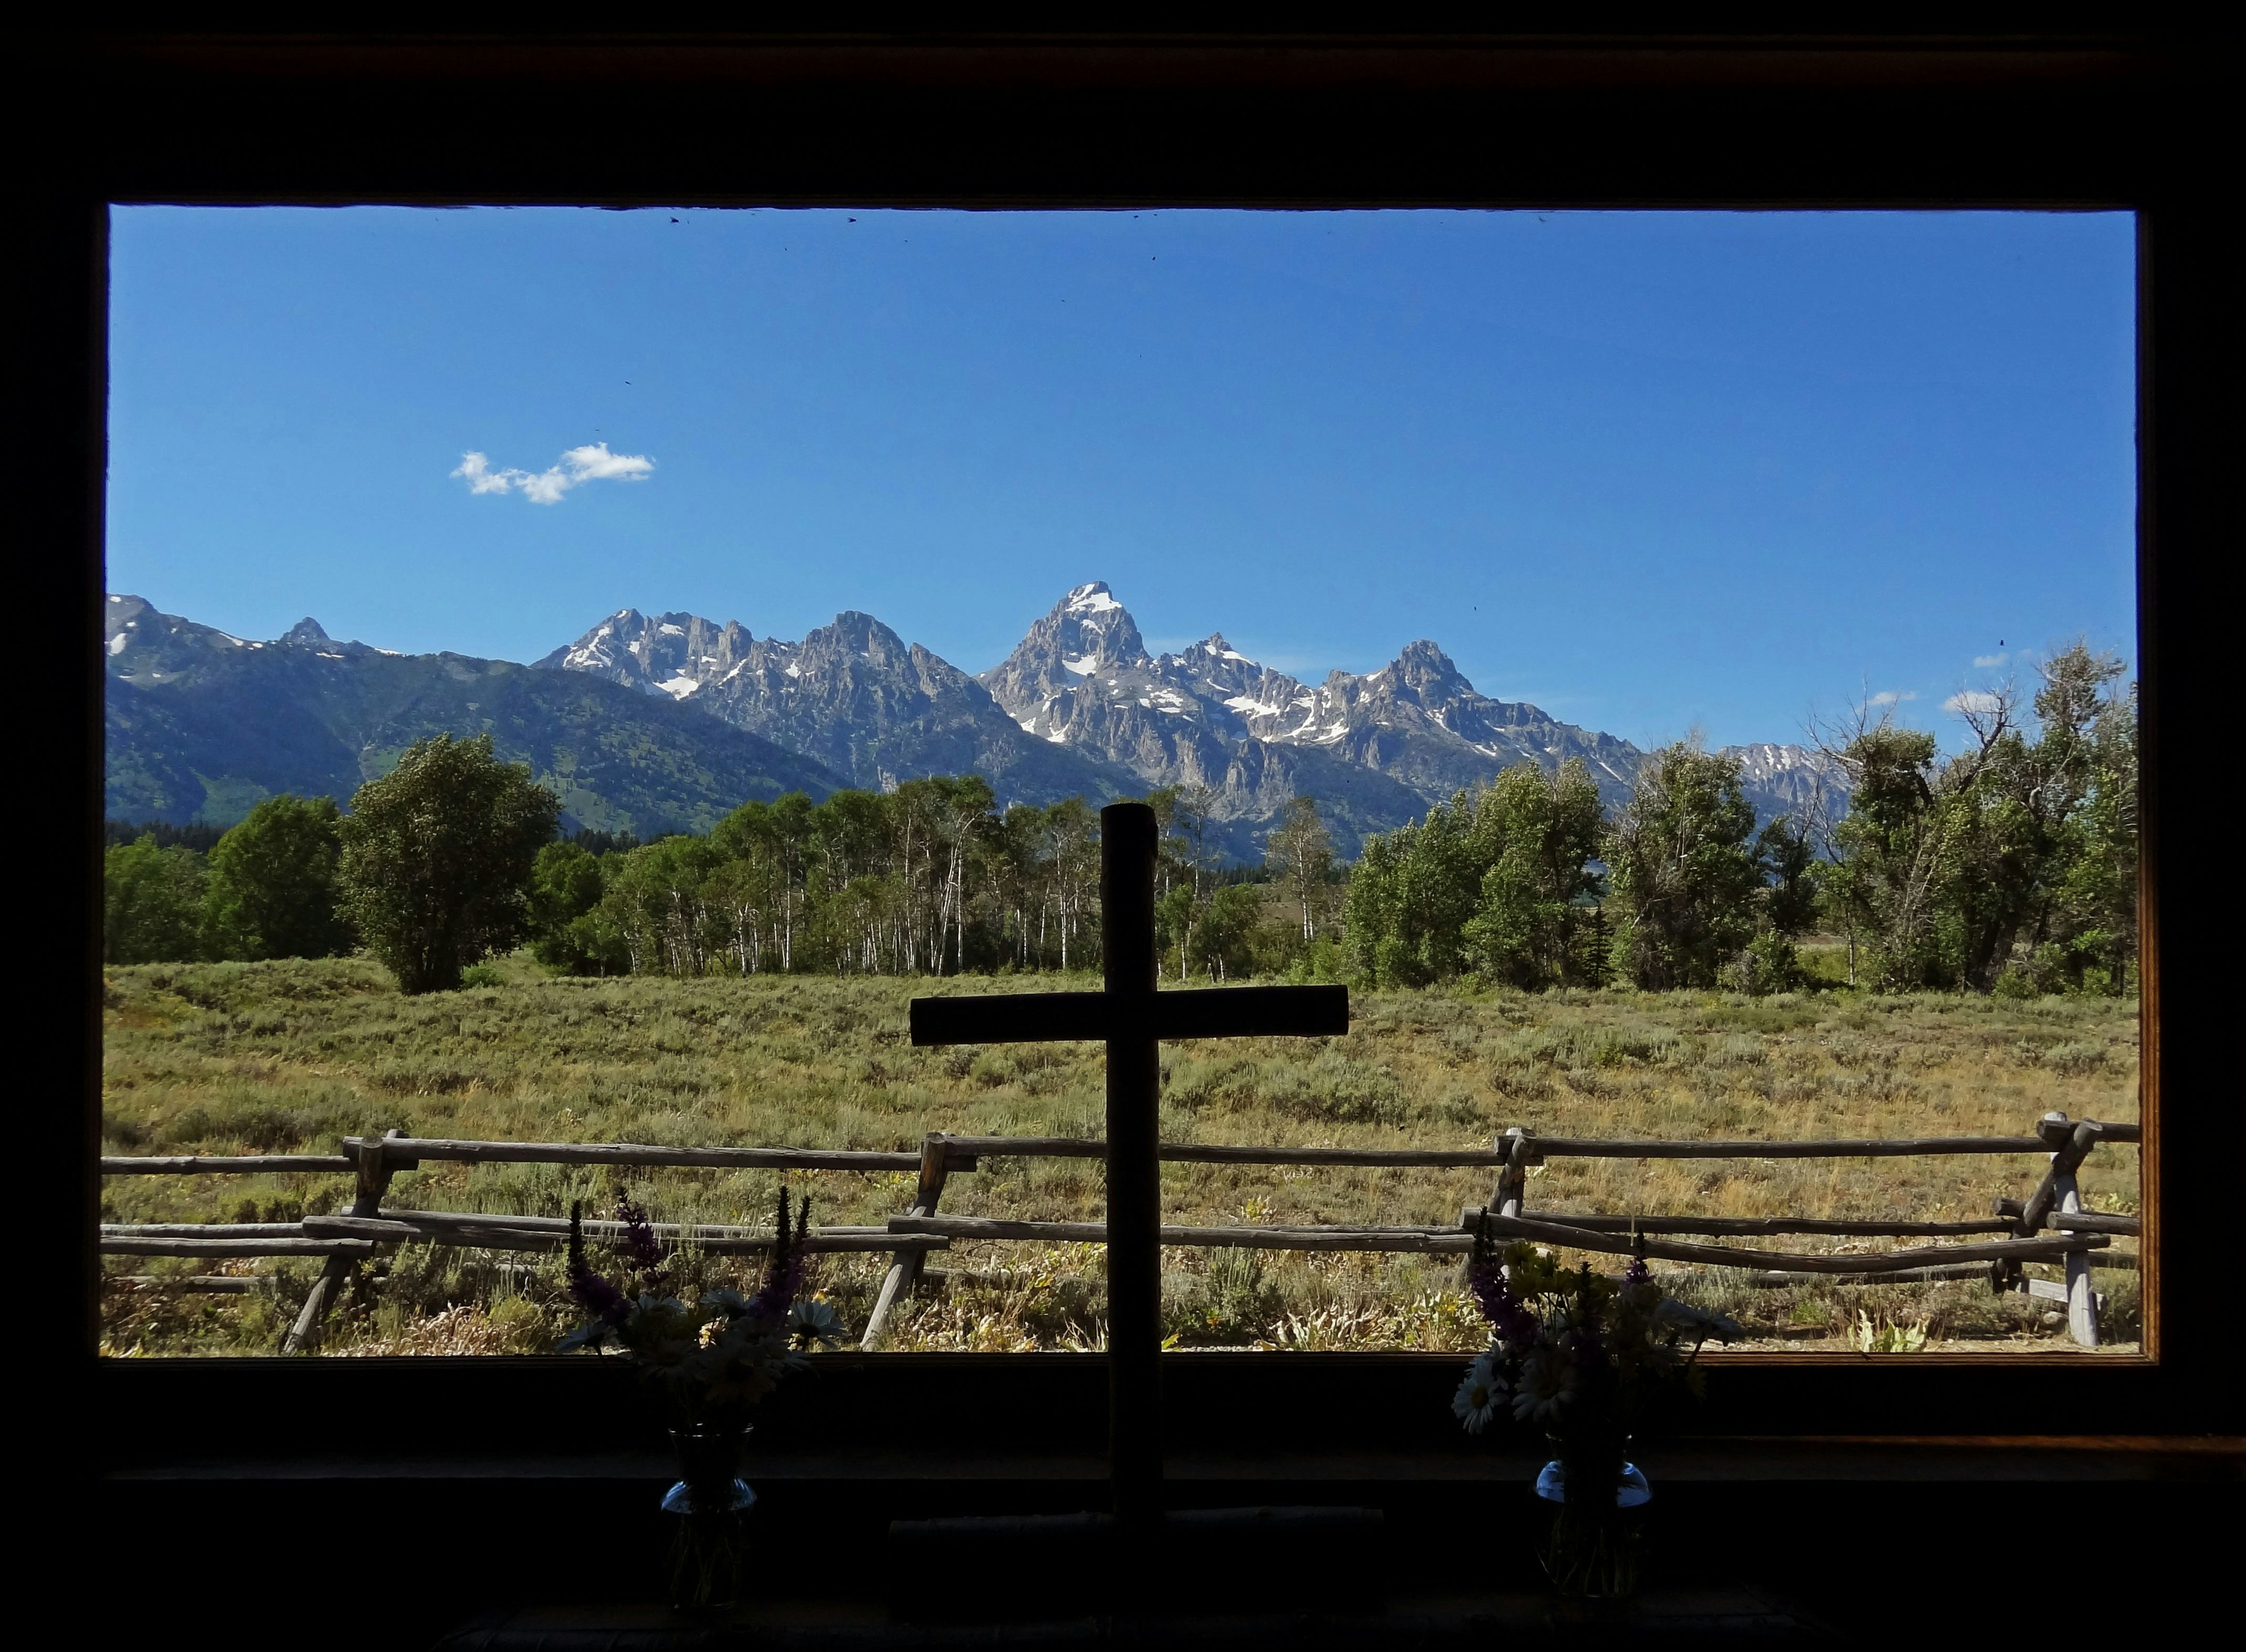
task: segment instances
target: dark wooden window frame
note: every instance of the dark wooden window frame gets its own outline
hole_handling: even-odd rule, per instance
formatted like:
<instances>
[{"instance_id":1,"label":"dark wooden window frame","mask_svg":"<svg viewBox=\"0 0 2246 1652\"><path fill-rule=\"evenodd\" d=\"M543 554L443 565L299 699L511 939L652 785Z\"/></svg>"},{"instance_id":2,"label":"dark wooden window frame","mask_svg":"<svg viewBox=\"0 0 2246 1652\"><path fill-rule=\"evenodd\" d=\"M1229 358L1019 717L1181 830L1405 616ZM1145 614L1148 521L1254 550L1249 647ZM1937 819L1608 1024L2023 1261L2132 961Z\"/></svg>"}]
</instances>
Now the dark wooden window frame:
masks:
<instances>
[{"instance_id":1,"label":"dark wooden window frame","mask_svg":"<svg viewBox=\"0 0 2246 1652\"><path fill-rule=\"evenodd\" d=\"M106 202L523 203L1024 207L1538 207L2130 209L2140 214L2140 656L2144 710L2144 1356L1936 1355L1901 1362L1760 1355L1724 1363L1697 1431L1719 1454L1775 1439L2135 1440L2145 1448L2242 1431L2242 1336L2228 1232L2246 1136L2222 951L2239 902L2186 869L2224 861L2221 602L2238 356L2222 190L2202 180L2236 69L2213 42L2154 37L2116 26L2064 35L1353 37L302 38L179 35L52 37L17 61L20 95L50 109L21 255L33 320L17 337L19 450L45 484L21 512L13 573L31 615L68 617L33 646L50 681L74 682L78 717L24 736L91 824L100 819ZM89 830L51 898L63 963L22 989L28 1023L52 1030L55 1104L25 1123L46 1163L72 1161L52 1230L73 1235L76 1351L63 1362L69 1391L137 1424L112 1467L161 1458L160 1418L194 1418L200 1440L257 1441L275 1472L299 1472L368 1427L406 1430L385 1444L473 1479L495 1454L555 1448L620 1377L589 1361L100 1361L94 1358L99 1089L99 833ZM851 1438L925 1476L962 1461L1090 1465L1100 1447L1102 1368L1085 1356L835 1356L771 1409L774 1437ZM1453 1356L1187 1356L1169 1361L1174 1449L1242 1462L1436 1464L1465 1450L1446 1414Z\"/></svg>"}]
</instances>

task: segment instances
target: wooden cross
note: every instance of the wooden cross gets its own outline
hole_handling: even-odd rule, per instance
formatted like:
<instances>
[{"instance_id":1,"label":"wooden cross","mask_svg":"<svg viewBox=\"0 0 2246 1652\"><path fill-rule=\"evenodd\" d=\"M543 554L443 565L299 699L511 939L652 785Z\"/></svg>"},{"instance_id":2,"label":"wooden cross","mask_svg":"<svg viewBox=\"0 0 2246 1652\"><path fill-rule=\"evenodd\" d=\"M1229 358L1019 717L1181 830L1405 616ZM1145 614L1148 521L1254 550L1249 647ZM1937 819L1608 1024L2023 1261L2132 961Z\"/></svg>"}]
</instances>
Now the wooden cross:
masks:
<instances>
[{"instance_id":1,"label":"wooden cross","mask_svg":"<svg viewBox=\"0 0 2246 1652\"><path fill-rule=\"evenodd\" d=\"M1102 991L915 998L910 1004L911 1043L916 1046L1024 1041L1106 1041L1106 1047L1107 1212L1111 1461L1115 1518L1125 1526L1143 1526L1159 1519L1162 1469L1160 1359L1159 1040L1208 1037L1342 1035L1348 1030L1347 992L1344 987L1228 988L1158 994L1154 891L1159 834L1154 810L1143 803L1120 803L1101 811Z\"/></svg>"}]
</instances>

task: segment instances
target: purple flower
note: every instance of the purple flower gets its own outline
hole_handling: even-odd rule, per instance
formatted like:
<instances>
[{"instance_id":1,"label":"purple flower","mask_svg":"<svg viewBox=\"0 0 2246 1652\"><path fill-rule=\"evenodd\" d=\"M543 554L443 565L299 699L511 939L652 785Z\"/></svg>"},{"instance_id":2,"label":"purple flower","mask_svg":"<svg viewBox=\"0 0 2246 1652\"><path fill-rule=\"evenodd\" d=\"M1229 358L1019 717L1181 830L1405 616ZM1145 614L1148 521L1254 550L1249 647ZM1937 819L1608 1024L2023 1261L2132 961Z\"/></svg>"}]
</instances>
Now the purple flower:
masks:
<instances>
[{"instance_id":1,"label":"purple flower","mask_svg":"<svg viewBox=\"0 0 2246 1652\"><path fill-rule=\"evenodd\" d=\"M1634 1256L1625 1270L1623 1280L1625 1287L1636 1287L1650 1283L1650 1271L1643 1256Z\"/></svg>"},{"instance_id":2,"label":"purple flower","mask_svg":"<svg viewBox=\"0 0 2246 1652\"><path fill-rule=\"evenodd\" d=\"M784 1186L778 1195L774 1249L766 1284L748 1305L747 1315L761 1321L777 1322L786 1316L801 1284L803 1270L802 1237L808 1228L808 1198L803 1199L792 1227L787 1192Z\"/></svg>"},{"instance_id":3,"label":"purple flower","mask_svg":"<svg viewBox=\"0 0 2246 1652\"><path fill-rule=\"evenodd\" d=\"M622 1325L630 1314L630 1303L607 1279L592 1270L585 1260L582 1232L582 1201L572 1201L566 1275L569 1294L590 1315L609 1325Z\"/></svg>"},{"instance_id":4,"label":"purple flower","mask_svg":"<svg viewBox=\"0 0 2246 1652\"><path fill-rule=\"evenodd\" d=\"M643 1271L652 1271L662 1261L662 1251L649 1219L645 1207L636 1203L627 1195L620 1196L616 1210L616 1219L623 1227L626 1248L639 1268Z\"/></svg>"},{"instance_id":5,"label":"purple flower","mask_svg":"<svg viewBox=\"0 0 2246 1652\"><path fill-rule=\"evenodd\" d=\"M1534 1316L1512 1292L1501 1266L1492 1260L1478 1261L1469 1271L1469 1286L1483 1315L1501 1340L1509 1343L1525 1342L1533 1337L1538 1327Z\"/></svg>"}]
</instances>

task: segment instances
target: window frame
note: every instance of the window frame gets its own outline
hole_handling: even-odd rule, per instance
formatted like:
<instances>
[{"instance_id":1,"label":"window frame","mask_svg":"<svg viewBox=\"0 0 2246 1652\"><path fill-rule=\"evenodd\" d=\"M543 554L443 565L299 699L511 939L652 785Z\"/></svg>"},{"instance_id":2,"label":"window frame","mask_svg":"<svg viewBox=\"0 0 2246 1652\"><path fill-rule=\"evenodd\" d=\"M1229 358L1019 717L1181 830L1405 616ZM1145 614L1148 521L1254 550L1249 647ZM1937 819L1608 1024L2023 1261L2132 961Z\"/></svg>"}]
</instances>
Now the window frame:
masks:
<instances>
[{"instance_id":1,"label":"window frame","mask_svg":"<svg viewBox=\"0 0 2246 1652\"><path fill-rule=\"evenodd\" d=\"M58 1220L78 1242L68 1387L109 1416L196 1416L208 1438L318 1439L343 1417L430 1418L421 1449L464 1467L558 1438L616 1375L589 1361L97 1360L101 1045L99 955L107 204L113 203L1397 207L1985 207L2133 210L2139 214L2139 652L2142 719L2143 1356L1934 1354L1892 1363L1827 1354L1724 1356L1695 1435L1744 1451L1757 1438L2165 1437L2241 1431L2246 1330L2226 1308L2221 1210L2242 1151L2235 1039L2216 996L2225 895L2161 880L2161 867L2218 864L2215 751L2225 425L2237 342L2224 316L2222 193L2199 186L2222 92L2218 49L2110 31L2066 37L555 37L521 41L110 35L51 37L24 74L64 93L65 144L35 187L25 261L41 324L24 343L25 385L53 416L24 427L44 474L82 479L31 503L24 540L78 546L77 557L18 560L35 611L73 616L41 643L51 676L77 683L80 717L33 738L74 785L88 829L75 880L57 880L65 962L29 989L37 1024L79 1030L66 1056L79 1104L31 1125L43 1154L78 1156ZM1461 1449L1444 1403L1458 1362L1446 1355L1191 1356L1167 1362L1174 1450L1408 1462ZM780 1432L843 1430L949 1474L975 1454L926 1445L932 1418L984 1417L1011 1454L1073 1459L1101 1450L1097 1356L834 1355L768 1413ZM589 153L581 139L589 112L621 139Z\"/></svg>"}]
</instances>

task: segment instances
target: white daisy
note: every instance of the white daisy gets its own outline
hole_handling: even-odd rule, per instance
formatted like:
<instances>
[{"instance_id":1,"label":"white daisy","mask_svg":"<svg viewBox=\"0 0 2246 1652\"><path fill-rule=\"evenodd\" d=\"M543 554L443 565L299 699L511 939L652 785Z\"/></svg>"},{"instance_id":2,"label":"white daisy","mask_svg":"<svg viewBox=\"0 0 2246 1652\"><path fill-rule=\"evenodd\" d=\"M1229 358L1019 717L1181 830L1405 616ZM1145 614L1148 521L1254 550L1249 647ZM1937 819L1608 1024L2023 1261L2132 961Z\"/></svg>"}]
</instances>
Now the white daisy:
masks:
<instances>
[{"instance_id":1,"label":"white daisy","mask_svg":"<svg viewBox=\"0 0 2246 1652\"><path fill-rule=\"evenodd\" d=\"M1573 1394L1575 1372L1572 1363L1556 1349L1538 1349L1529 1356L1522 1369L1521 1388L1514 1401L1514 1416L1522 1421L1549 1422Z\"/></svg>"},{"instance_id":2,"label":"white daisy","mask_svg":"<svg viewBox=\"0 0 2246 1652\"><path fill-rule=\"evenodd\" d=\"M1453 1402L1453 1411L1469 1433L1480 1434L1492 1418L1506 1391L1506 1383L1495 1369L1492 1356L1486 1353L1472 1362Z\"/></svg>"},{"instance_id":3,"label":"white daisy","mask_svg":"<svg viewBox=\"0 0 2246 1652\"><path fill-rule=\"evenodd\" d=\"M789 1313L789 1329L797 1340L807 1344L813 1340L831 1346L841 1338L843 1328L832 1306L823 1295L793 1302Z\"/></svg>"}]
</instances>

